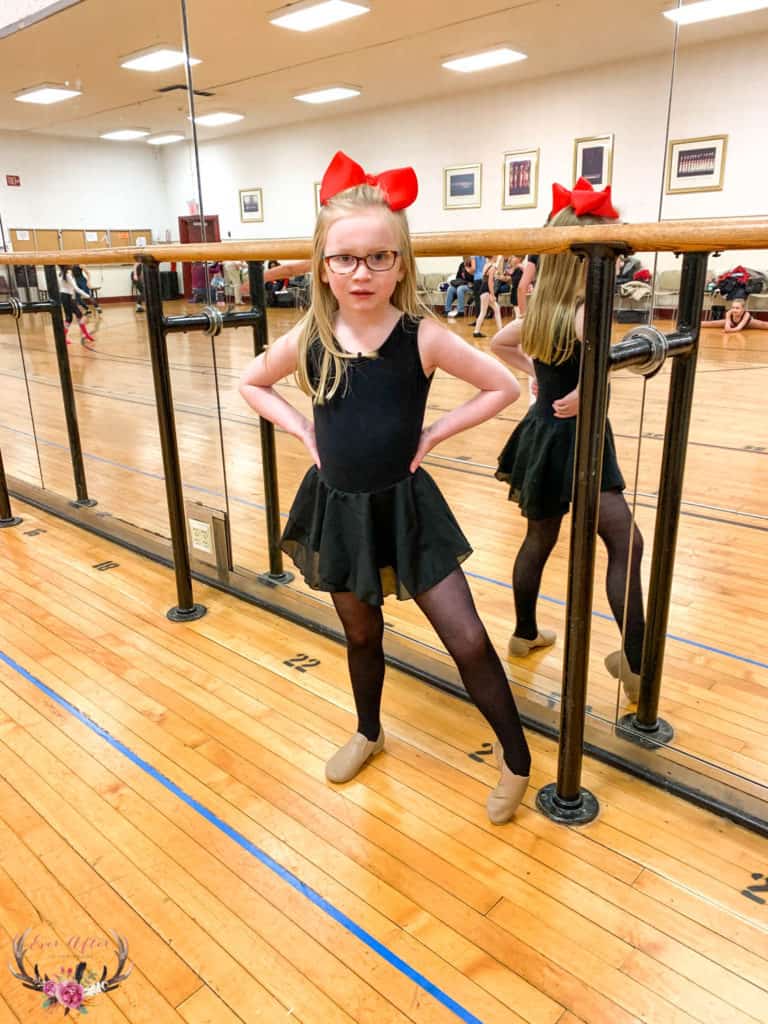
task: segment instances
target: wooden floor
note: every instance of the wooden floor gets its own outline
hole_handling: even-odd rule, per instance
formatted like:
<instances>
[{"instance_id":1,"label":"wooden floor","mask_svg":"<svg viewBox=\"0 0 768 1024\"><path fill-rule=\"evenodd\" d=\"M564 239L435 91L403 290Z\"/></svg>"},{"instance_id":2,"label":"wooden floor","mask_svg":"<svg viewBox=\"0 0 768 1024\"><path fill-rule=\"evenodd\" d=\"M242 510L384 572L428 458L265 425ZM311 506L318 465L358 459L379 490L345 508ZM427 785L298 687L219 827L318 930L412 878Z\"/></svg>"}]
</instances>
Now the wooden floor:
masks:
<instances>
[{"instance_id":1,"label":"wooden floor","mask_svg":"<svg viewBox=\"0 0 768 1024\"><path fill-rule=\"evenodd\" d=\"M675 727L675 746L693 757L724 766L735 775L768 786L768 647L764 622L768 598L768 427L763 390L768 384L768 335L749 331L727 339L717 331L704 333L697 381L660 713ZM236 380L252 349L252 335L244 330L224 332L213 344L201 336L172 336L169 344L185 496L229 512L235 565L259 572L267 566L258 424L236 392ZM103 511L167 536L163 478L144 319L125 306L108 307L92 350L74 344L70 351L90 491ZM476 549L466 566L479 609L499 650L503 652L515 617L509 577L525 524L493 475L496 455L525 410L526 394L492 422L447 441L426 462ZM0 411L0 444L8 473L67 495L73 494L51 336L43 317L27 316L23 322L21 347L9 317L0 326L0 373L5 401ZM646 539L644 575L647 584L669 372L668 366L648 384L630 372L613 375L611 418L630 496L637 487L636 519ZM610 720L626 711L625 699L601 662L620 643L601 582L606 562L600 549L595 601L589 700L592 714ZM562 635L568 538L567 524L543 577L540 623ZM557 701L560 689L562 642L509 667L511 678ZM309 461L296 440L278 435L281 506L284 514ZM385 605L388 627L437 650L440 643L411 601ZM467 386L438 374L430 396L428 420L467 396ZM270 311L270 334L275 337L295 319L295 311ZM290 381L282 386L284 394L306 410L307 402ZM328 598L310 593L299 579L294 585L311 604ZM467 324L452 327L471 341Z\"/></svg>"},{"instance_id":2,"label":"wooden floor","mask_svg":"<svg viewBox=\"0 0 768 1024\"><path fill-rule=\"evenodd\" d=\"M0 961L9 960L11 939L28 928L52 942L110 942L110 931L126 937L134 972L114 993L98 997L91 1010L97 1021L208 1024L297 1021L319 1024L476 1021L503 1024L742 1024L768 1020L768 843L601 764L585 762L585 783L601 796L601 817L580 830L553 825L533 809L536 788L555 777L554 743L532 734L533 785L514 823L498 829L487 823L483 803L496 772L477 753L490 736L474 708L390 669L385 694L386 749L353 783L335 788L324 781L323 762L354 726L342 647L214 590L197 588L209 614L194 624L174 625L164 617L175 593L171 571L15 501L25 523L0 534ZM43 1020L40 996L23 988L3 966L0 970L0 1022ZM310 653L316 663L301 672L298 651Z\"/></svg>"}]
</instances>

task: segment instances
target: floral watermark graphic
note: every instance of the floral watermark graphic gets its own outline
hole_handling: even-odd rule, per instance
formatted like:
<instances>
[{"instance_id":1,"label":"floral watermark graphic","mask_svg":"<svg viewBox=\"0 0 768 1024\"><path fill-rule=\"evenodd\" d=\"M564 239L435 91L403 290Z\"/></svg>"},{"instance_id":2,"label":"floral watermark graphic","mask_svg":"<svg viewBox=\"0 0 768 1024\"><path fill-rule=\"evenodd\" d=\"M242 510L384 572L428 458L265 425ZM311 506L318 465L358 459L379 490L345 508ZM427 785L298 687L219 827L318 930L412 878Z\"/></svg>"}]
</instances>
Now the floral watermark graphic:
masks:
<instances>
[{"instance_id":1,"label":"floral watermark graphic","mask_svg":"<svg viewBox=\"0 0 768 1024\"><path fill-rule=\"evenodd\" d=\"M132 970L130 964L127 968L128 944L125 938L112 931L114 945L104 939L73 936L64 944L57 939L45 940L36 934L29 940L30 928L15 938L12 946L15 965L9 964L10 971L25 987L43 995L42 1007L47 1010L61 1008L64 1016L74 1013L87 1014L98 996L115 989L128 978ZM118 961L112 975L104 961L110 949ZM73 959L74 967L59 963L58 967L46 966L61 960ZM101 961L101 968L94 966Z\"/></svg>"}]
</instances>

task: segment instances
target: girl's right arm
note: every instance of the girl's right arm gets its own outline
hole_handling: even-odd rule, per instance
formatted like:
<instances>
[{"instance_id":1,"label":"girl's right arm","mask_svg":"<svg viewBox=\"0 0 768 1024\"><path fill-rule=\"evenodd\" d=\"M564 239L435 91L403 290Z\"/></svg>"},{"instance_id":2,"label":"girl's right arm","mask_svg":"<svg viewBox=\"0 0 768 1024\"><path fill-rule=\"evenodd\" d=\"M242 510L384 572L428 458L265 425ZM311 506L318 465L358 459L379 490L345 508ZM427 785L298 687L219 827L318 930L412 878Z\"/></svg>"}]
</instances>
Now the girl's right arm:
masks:
<instances>
[{"instance_id":1,"label":"girl's right arm","mask_svg":"<svg viewBox=\"0 0 768 1024\"><path fill-rule=\"evenodd\" d=\"M317 467L321 468L317 450L313 423L303 415L274 390L273 385L296 371L298 363L298 337L301 328L297 325L251 362L242 373L239 384L240 393L250 407L258 413L301 441L308 449Z\"/></svg>"}]
</instances>

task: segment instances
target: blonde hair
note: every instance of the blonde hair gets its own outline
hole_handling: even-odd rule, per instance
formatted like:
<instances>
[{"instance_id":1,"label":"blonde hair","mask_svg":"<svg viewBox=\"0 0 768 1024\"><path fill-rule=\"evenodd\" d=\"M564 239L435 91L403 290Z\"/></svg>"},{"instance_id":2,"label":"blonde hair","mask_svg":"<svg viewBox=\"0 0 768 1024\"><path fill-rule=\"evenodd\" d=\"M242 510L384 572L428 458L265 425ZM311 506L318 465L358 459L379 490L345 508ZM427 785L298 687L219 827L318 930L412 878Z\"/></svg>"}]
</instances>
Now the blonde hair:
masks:
<instances>
[{"instance_id":1,"label":"blonde hair","mask_svg":"<svg viewBox=\"0 0 768 1024\"><path fill-rule=\"evenodd\" d=\"M536 286L530 301L522 332L522 349L532 358L548 364L561 364L573 356L578 341L575 328L575 316L578 308L584 301L586 266L574 252L568 252L541 256L536 277ZM608 223L610 219L591 215L577 216L571 207L565 207L546 226L565 227Z\"/></svg>"},{"instance_id":2,"label":"blonde hair","mask_svg":"<svg viewBox=\"0 0 768 1024\"><path fill-rule=\"evenodd\" d=\"M365 184L345 190L332 198L322 207L318 216L313 239L311 305L300 324L296 378L298 386L319 405L332 397L346 380L346 361L357 357L341 349L334 335L334 318L339 306L327 281L322 280L324 249L329 228L338 219L369 209L380 209L395 228L403 278L396 285L390 302L408 317L420 317L432 314L418 297L416 289L416 268L407 219L404 211L392 211L387 204L385 196L379 187ZM313 384L310 368L310 348L318 340L322 349L317 383Z\"/></svg>"}]
</instances>

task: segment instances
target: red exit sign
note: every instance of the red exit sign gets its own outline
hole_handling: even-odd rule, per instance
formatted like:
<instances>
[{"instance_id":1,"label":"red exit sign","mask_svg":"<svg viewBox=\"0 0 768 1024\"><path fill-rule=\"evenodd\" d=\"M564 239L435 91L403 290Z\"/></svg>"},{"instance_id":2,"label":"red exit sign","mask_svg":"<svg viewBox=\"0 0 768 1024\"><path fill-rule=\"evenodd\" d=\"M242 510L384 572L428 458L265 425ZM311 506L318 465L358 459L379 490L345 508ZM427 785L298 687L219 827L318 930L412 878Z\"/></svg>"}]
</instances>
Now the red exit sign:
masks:
<instances>
[{"instance_id":1,"label":"red exit sign","mask_svg":"<svg viewBox=\"0 0 768 1024\"><path fill-rule=\"evenodd\" d=\"M21 187L21 181L20 176L14 175L6 175L6 182L7 186L12 187Z\"/></svg>"}]
</instances>

